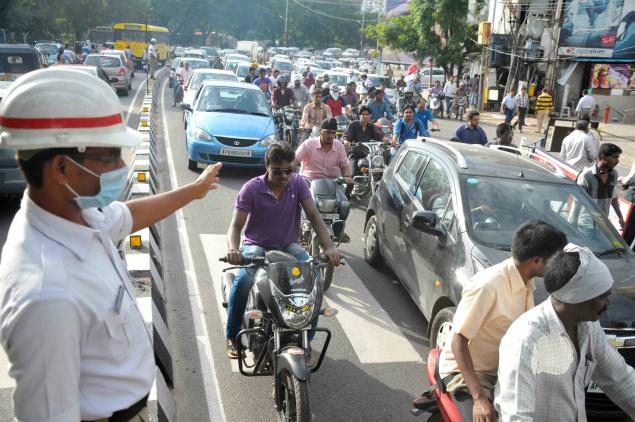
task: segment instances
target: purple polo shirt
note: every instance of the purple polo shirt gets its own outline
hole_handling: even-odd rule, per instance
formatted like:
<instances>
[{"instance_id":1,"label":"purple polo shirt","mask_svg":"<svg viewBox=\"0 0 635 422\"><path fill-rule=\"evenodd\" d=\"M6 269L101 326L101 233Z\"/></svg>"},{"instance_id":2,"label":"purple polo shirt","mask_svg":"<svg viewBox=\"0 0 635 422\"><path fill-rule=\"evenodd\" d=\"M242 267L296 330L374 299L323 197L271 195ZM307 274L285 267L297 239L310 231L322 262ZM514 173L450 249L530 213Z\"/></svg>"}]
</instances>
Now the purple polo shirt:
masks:
<instances>
[{"instance_id":1,"label":"purple polo shirt","mask_svg":"<svg viewBox=\"0 0 635 422\"><path fill-rule=\"evenodd\" d=\"M298 241L300 235L301 201L311 197L310 190L304 178L293 173L279 201L267 185L267 175L263 174L248 181L241 189L235 202L235 209L249 214L244 234L243 245L256 245L267 248L281 248Z\"/></svg>"}]
</instances>

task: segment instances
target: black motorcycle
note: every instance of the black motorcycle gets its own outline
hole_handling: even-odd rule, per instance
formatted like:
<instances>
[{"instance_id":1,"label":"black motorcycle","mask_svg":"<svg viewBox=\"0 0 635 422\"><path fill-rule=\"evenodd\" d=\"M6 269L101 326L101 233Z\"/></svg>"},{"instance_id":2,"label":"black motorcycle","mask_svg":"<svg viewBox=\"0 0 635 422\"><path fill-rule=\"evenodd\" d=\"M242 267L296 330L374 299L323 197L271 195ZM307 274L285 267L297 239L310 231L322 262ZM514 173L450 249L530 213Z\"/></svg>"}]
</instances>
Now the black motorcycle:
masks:
<instances>
[{"instance_id":1,"label":"black motorcycle","mask_svg":"<svg viewBox=\"0 0 635 422\"><path fill-rule=\"evenodd\" d=\"M290 144L295 149L299 144L300 129L299 128L301 113L301 111L291 106L287 106L274 112L274 118L278 132L279 139L283 140Z\"/></svg>"},{"instance_id":2,"label":"black motorcycle","mask_svg":"<svg viewBox=\"0 0 635 422\"><path fill-rule=\"evenodd\" d=\"M349 155L349 161L353 174L353 182L352 186L347 186L347 195L351 198L356 198L359 202L364 202L373 196L382 178L387 165L390 147L387 142L360 142L356 143L350 148Z\"/></svg>"},{"instance_id":3,"label":"black motorcycle","mask_svg":"<svg viewBox=\"0 0 635 422\"><path fill-rule=\"evenodd\" d=\"M332 336L327 328L315 328L316 333L326 333L324 345L316 362L312 366L309 361L311 351L309 337L312 322L322 315L329 317L338 313L332 308L321 309L323 294L322 283L317 280L316 273L329 262L325 255L316 256L310 262L299 262L291 255L278 251L268 251L265 257L242 257L242 265L225 269L222 287L223 306L227 307L227 300L235 274L226 271L238 268L247 268L255 271L254 283L249 295L242 329L237 336L236 341L239 352L238 365L241 374L247 376L273 376L273 398L280 420L300 422L311 421L311 416L308 390L310 374L319 370L327 351ZM225 258L220 258L221 262L227 262Z\"/></svg>"}]
</instances>

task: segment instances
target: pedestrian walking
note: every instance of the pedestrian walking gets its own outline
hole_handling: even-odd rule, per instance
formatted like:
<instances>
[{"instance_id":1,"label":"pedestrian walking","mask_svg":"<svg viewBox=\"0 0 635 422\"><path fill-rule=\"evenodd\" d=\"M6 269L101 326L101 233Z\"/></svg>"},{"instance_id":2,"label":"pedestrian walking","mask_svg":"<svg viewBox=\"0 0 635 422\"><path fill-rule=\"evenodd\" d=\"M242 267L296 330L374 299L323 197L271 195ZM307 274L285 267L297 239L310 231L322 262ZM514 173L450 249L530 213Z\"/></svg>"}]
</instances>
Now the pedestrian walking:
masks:
<instances>
[{"instance_id":1,"label":"pedestrian walking","mask_svg":"<svg viewBox=\"0 0 635 422\"><path fill-rule=\"evenodd\" d=\"M386 77L387 75L390 79L392 81L394 73L392 66L389 63L387 66L386 73Z\"/></svg>"},{"instance_id":2,"label":"pedestrian walking","mask_svg":"<svg viewBox=\"0 0 635 422\"><path fill-rule=\"evenodd\" d=\"M520 133L522 133L522 129L525 125L525 119L528 107L529 101L526 87L523 86L520 91L516 96L516 101L517 113L518 117L516 121L513 126L514 130L518 125Z\"/></svg>"},{"instance_id":3,"label":"pedestrian walking","mask_svg":"<svg viewBox=\"0 0 635 422\"><path fill-rule=\"evenodd\" d=\"M600 148L597 160L593 165L587 168L578 176L577 183L598 205L603 212L608 217L611 206L618 217L620 227L624 228L624 220L619 206L618 197L618 193L616 187L618 183L618 174L615 168L619 163L619 159L622 151L618 146L610 143L603 143ZM595 230L595 223L589 220L589 230Z\"/></svg>"},{"instance_id":4,"label":"pedestrian walking","mask_svg":"<svg viewBox=\"0 0 635 422\"><path fill-rule=\"evenodd\" d=\"M476 74L475 74L471 80L470 85L470 105L473 106L477 106L480 87L480 75Z\"/></svg>"},{"instance_id":5,"label":"pedestrian walking","mask_svg":"<svg viewBox=\"0 0 635 422\"><path fill-rule=\"evenodd\" d=\"M445 97L446 107L447 113L446 117L451 119L451 114L450 109L451 111L452 100L457 89L456 78L455 76L451 76L446 82L443 89L443 93Z\"/></svg>"},{"instance_id":6,"label":"pedestrian walking","mask_svg":"<svg viewBox=\"0 0 635 422\"><path fill-rule=\"evenodd\" d=\"M595 109L596 105L594 97L590 94L586 88L582 93L583 95L578 102L575 111L577 116L581 116L583 114L588 114L592 116L596 115Z\"/></svg>"},{"instance_id":7,"label":"pedestrian walking","mask_svg":"<svg viewBox=\"0 0 635 422\"><path fill-rule=\"evenodd\" d=\"M546 87L538 97L536 101L537 125L537 133L543 133L543 125L546 119L548 125L549 115L553 108L553 100Z\"/></svg>"},{"instance_id":8,"label":"pedestrian walking","mask_svg":"<svg viewBox=\"0 0 635 422\"><path fill-rule=\"evenodd\" d=\"M151 340L136 302L131 278L115 244L132 233L154 224L195 199L202 198L217 185L220 165L210 166L192 183L172 191L124 203L117 201L127 183L128 169L122 159L122 148L133 148L143 140L137 131L126 127L118 98L107 84L96 84L93 76L75 70L59 68L33 71L17 80L7 93L0 106L0 147L17 151L18 162L28 186L18 211L13 219L0 261L0 341L11 364L10 376L15 379L14 408L16 419L23 421L149 421L146 405L156 370Z\"/></svg>"},{"instance_id":9,"label":"pedestrian walking","mask_svg":"<svg viewBox=\"0 0 635 422\"><path fill-rule=\"evenodd\" d=\"M576 129L564 138L561 149L560 154L561 159L579 172L593 165L598 157L598 149L595 142L589 133L589 122L585 120L579 120L576 124Z\"/></svg>"},{"instance_id":10,"label":"pedestrian walking","mask_svg":"<svg viewBox=\"0 0 635 422\"><path fill-rule=\"evenodd\" d=\"M501 103L501 113L505 113L505 123L510 124L512 119L516 112L516 108L517 104L516 103L515 92L512 88L508 93L503 99Z\"/></svg>"}]
</instances>

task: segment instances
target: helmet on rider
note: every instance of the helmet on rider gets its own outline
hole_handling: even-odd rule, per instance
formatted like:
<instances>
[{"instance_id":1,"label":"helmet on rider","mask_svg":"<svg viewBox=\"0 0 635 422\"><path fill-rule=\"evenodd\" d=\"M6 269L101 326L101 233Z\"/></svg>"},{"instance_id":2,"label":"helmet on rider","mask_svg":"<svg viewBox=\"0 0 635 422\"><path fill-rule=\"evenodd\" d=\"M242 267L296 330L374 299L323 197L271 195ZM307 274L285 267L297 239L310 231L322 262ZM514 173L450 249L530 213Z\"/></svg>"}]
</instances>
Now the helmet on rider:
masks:
<instances>
[{"instance_id":1,"label":"helmet on rider","mask_svg":"<svg viewBox=\"0 0 635 422\"><path fill-rule=\"evenodd\" d=\"M404 93L407 96L412 96L414 92L414 90L412 86L409 86L405 88Z\"/></svg>"},{"instance_id":2,"label":"helmet on rider","mask_svg":"<svg viewBox=\"0 0 635 422\"><path fill-rule=\"evenodd\" d=\"M288 83L288 77L285 75L281 75L277 80L278 85L280 86L280 85L284 84L285 88Z\"/></svg>"},{"instance_id":3,"label":"helmet on rider","mask_svg":"<svg viewBox=\"0 0 635 422\"><path fill-rule=\"evenodd\" d=\"M292 79L294 83L301 83L302 81L302 77L299 73L295 73L292 75Z\"/></svg>"},{"instance_id":4,"label":"helmet on rider","mask_svg":"<svg viewBox=\"0 0 635 422\"><path fill-rule=\"evenodd\" d=\"M155 43L158 41L154 38L151 38L150 43Z\"/></svg>"},{"instance_id":5,"label":"helmet on rider","mask_svg":"<svg viewBox=\"0 0 635 422\"><path fill-rule=\"evenodd\" d=\"M142 140L141 135L136 131L126 126L121 112L119 99L107 84L84 72L73 69L50 68L31 72L17 79L8 91L0 106L0 147L17 150L19 158L26 161L43 150L63 148L76 148L82 153L87 147L108 148L120 148L137 146Z\"/></svg>"}]
</instances>

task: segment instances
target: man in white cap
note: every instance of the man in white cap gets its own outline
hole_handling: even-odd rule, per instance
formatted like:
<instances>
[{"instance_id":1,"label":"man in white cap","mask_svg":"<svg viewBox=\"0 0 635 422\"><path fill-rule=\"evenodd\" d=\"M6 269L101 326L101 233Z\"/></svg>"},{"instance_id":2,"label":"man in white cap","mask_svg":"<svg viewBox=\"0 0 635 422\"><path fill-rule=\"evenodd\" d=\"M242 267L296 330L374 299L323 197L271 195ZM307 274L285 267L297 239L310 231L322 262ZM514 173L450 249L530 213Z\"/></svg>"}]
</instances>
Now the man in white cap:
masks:
<instances>
[{"instance_id":1,"label":"man in white cap","mask_svg":"<svg viewBox=\"0 0 635 422\"><path fill-rule=\"evenodd\" d=\"M19 163L28 185L19 210L12 221L0 261L0 341L11 363L10 376L15 379L14 407L16 419L23 421L147 421L146 401L154 380L155 366L150 337L136 303L132 282L115 244L129 234L154 224L195 199L203 198L216 186L220 165L208 166L194 182L172 191L123 203L118 201L128 180L128 170L121 156L123 148L133 147L142 141L139 133L125 126L117 97L108 85L89 74L73 69L46 69L28 73L14 82L0 105L0 147L16 150Z\"/></svg>"},{"instance_id":2,"label":"man in white cap","mask_svg":"<svg viewBox=\"0 0 635 422\"><path fill-rule=\"evenodd\" d=\"M598 321L599 315L607 310L613 282L612 277L607 267L587 248L569 244L550 259L545 268L544 285L550 296L546 301L524 314L510 326L500 345L500 358L495 403L501 421L586 421L585 404L585 393L587 385L592 381L616 404L624 410L631 418L635 418L635 370L627 364L619 353L611 347Z\"/></svg>"},{"instance_id":3,"label":"man in white cap","mask_svg":"<svg viewBox=\"0 0 635 422\"><path fill-rule=\"evenodd\" d=\"M158 57L156 47L156 39L152 38L149 45L147 49L148 58L149 62L149 77L154 79L154 75L156 68Z\"/></svg>"}]
</instances>

